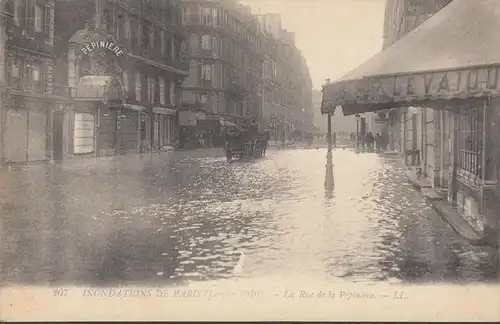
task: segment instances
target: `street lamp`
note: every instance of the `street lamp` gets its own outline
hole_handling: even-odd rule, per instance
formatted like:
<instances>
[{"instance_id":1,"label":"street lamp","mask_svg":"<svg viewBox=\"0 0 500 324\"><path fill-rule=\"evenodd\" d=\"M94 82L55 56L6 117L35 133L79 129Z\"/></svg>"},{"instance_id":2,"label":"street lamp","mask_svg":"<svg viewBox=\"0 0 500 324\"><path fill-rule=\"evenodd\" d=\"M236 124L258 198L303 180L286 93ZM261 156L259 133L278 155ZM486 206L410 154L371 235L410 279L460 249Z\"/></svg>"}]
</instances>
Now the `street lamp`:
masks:
<instances>
[{"instance_id":1,"label":"street lamp","mask_svg":"<svg viewBox=\"0 0 500 324\"><path fill-rule=\"evenodd\" d=\"M326 171L325 178L325 189L329 191L333 189L334 185L333 167L332 158L332 137L331 120L332 112L330 111L328 112L327 121L328 144L327 155ZM329 79L327 79L327 84L329 83ZM335 111L335 107L333 110Z\"/></svg>"},{"instance_id":2,"label":"street lamp","mask_svg":"<svg viewBox=\"0 0 500 324\"><path fill-rule=\"evenodd\" d=\"M359 125L360 115L358 114L355 115L356 121L356 127L357 125L356 132L356 152L360 153L359 152Z\"/></svg>"}]
</instances>

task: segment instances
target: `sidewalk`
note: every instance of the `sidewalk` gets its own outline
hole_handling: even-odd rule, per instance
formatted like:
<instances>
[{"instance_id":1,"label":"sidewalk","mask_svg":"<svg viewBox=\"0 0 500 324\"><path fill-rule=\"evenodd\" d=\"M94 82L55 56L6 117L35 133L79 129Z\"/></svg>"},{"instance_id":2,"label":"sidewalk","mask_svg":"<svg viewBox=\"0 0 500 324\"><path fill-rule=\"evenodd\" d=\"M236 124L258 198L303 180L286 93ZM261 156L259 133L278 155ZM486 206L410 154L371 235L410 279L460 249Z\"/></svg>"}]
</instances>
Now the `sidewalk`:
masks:
<instances>
[{"instance_id":1,"label":"sidewalk","mask_svg":"<svg viewBox=\"0 0 500 324\"><path fill-rule=\"evenodd\" d=\"M465 239L469 241L472 245L483 246L499 247L499 242L498 231L490 229L485 229L484 233L480 233L467 222L463 214L451 203L447 201L447 192L433 188L432 182L428 177L419 175L416 170L406 170L406 176L415 189L421 192L424 197L430 202L433 208L454 230L458 234Z\"/></svg>"}]
</instances>

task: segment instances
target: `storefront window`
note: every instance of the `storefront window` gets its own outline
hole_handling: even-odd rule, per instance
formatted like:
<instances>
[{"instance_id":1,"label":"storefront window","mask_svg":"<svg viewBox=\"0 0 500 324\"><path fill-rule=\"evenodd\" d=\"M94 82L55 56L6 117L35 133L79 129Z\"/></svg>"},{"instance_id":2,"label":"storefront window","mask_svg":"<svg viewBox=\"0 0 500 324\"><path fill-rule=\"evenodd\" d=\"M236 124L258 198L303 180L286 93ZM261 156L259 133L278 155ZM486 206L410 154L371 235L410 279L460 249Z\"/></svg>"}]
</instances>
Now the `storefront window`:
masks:
<instances>
[{"instance_id":1,"label":"storefront window","mask_svg":"<svg viewBox=\"0 0 500 324\"><path fill-rule=\"evenodd\" d=\"M474 106L470 107L462 107L460 114L459 132L460 136L459 139L460 151L460 168L475 175L480 175L481 152L483 144L482 141L482 130L483 108L479 106Z\"/></svg>"}]
</instances>

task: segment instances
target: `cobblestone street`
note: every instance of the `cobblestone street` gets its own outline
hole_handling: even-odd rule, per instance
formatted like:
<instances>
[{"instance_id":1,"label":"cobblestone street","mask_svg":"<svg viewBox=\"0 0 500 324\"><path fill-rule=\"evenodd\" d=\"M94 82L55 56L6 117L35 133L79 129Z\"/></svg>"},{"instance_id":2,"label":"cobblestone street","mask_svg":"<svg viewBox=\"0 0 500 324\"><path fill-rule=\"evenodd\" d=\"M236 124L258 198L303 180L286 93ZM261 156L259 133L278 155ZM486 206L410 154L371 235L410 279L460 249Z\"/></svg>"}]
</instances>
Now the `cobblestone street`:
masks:
<instances>
[{"instance_id":1,"label":"cobblestone street","mask_svg":"<svg viewBox=\"0 0 500 324\"><path fill-rule=\"evenodd\" d=\"M334 155L336 188L333 197L324 194L325 149L270 151L263 160L228 163L223 157L207 158L172 157L173 152L150 156L132 156L58 164L36 165L0 170L0 203L3 249L1 274L3 283L53 283L106 284L129 283L167 284L195 280L211 280L239 276L249 277L276 276L292 281L298 276L352 282L473 282L495 280L494 268L476 260L476 255L483 252L465 242L435 213L422 196L409 185L396 161L381 158L375 154L356 154L349 150L335 150Z\"/></svg>"}]
</instances>

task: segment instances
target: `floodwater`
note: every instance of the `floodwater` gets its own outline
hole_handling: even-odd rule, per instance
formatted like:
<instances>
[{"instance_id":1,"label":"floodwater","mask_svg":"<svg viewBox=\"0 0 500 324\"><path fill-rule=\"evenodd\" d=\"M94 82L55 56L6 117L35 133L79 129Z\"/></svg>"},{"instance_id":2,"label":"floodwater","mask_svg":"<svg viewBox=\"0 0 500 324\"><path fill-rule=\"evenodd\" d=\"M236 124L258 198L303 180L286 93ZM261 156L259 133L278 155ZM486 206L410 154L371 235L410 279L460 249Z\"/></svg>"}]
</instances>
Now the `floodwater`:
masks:
<instances>
[{"instance_id":1,"label":"floodwater","mask_svg":"<svg viewBox=\"0 0 500 324\"><path fill-rule=\"evenodd\" d=\"M2 284L80 284L91 285L142 284L159 285L239 277L254 278L275 277L292 282L298 278L312 278L323 281L413 283L443 282L450 283L482 282L495 280L497 268L494 263L481 261L477 256L484 252L472 247L458 236L433 210L423 197L409 185L396 161L373 154L356 154L349 150L334 151L335 190L325 194L324 183L326 150L322 149L271 151L261 160L228 163L224 158L175 158L175 152L143 157L135 156L0 169L0 202L2 253Z\"/></svg>"}]
</instances>

